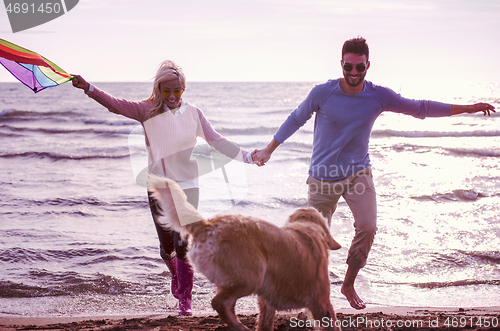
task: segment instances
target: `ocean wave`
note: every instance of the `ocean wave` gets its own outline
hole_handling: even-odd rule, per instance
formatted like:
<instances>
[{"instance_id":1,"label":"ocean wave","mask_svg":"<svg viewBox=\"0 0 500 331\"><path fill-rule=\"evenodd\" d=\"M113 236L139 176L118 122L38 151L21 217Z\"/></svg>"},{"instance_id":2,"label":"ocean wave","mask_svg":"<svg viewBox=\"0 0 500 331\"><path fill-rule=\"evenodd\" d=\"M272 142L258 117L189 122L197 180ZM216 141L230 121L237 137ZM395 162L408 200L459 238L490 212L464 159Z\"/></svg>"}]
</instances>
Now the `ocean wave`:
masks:
<instances>
[{"instance_id":1,"label":"ocean wave","mask_svg":"<svg viewBox=\"0 0 500 331\"><path fill-rule=\"evenodd\" d=\"M258 205L259 207L263 207L271 209L281 209L285 207L296 208L306 208L307 206L307 198L273 198L268 201Z\"/></svg>"},{"instance_id":2,"label":"ocean wave","mask_svg":"<svg viewBox=\"0 0 500 331\"><path fill-rule=\"evenodd\" d=\"M433 138L448 137L496 137L500 136L500 131L487 131L483 130L471 131L463 131L459 132L453 131L402 131L386 129L387 130L373 130L370 136L375 138L392 137L397 137L420 138L424 138L429 137Z\"/></svg>"},{"instance_id":3,"label":"ocean wave","mask_svg":"<svg viewBox=\"0 0 500 331\"><path fill-rule=\"evenodd\" d=\"M425 270L425 272L434 271L441 273L441 271L446 272L460 273L461 270L484 270L488 269L495 270L500 266L500 251L475 251L453 250L429 251L418 250L406 255L410 265L404 268L404 273L412 273L410 274L420 273ZM393 269L394 272L401 272L396 265ZM445 281L448 283L451 281Z\"/></svg>"},{"instance_id":4,"label":"ocean wave","mask_svg":"<svg viewBox=\"0 0 500 331\"><path fill-rule=\"evenodd\" d=\"M137 121L129 120L126 119L122 120L118 119L116 120L96 119L85 119L84 118L83 123L88 124L93 124L106 125L115 126L132 125L137 126Z\"/></svg>"},{"instance_id":5,"label":"ocean wave","mask_svg":"<svg viewBox=\"0 0 500 331\"><path fill-rule=\"evenodd\" d=\"M84 293L89 294L142 294L152 291L145 286L150 284L142 284L121 280L115 277L98 273L91 275L83 275L73 271L57 272L52 272L45 270L31 270L29 278L34 279L38 282L43 281L41 285L33 285L15 282L10 280L4 281L0 281L0 298L21 298L36 297L59 296L79 294Z\"/></svg>"},{"instance_id":6,"label":"ocean wave","mask_svg":"<svg viewBox=\"0 0 500 331\"><path fill-rule=\"evenodd\" d=\"M110 262L121 261L127 261L138 260L143 266L148 262L155 264L158 260L157 258L153 258L146 256L138 255L137 253L131 254L126 254L122 251L119 252L113 253L94 258L94 259L78 263L78 265L83 266L94 266L98 264L105 264Z\"/></svg>"},{"instance_id":7,"label":"ocean wave","mask_svg":"<svg viewBox=\"0 0 500 331\"><path fill-rule=\"evenodd\" d=\"M54 289L49 289L34 285L27 285L23 283L18 283L10 281L0 281L0 298L23 298L32 297L55 296L60 296L66 294L60 290Z\"/></svg>"},{"instance_id":8,"label":"ocean wave","mask_svg":"<svg viewBox=\"0 0 500 331\"><path fill-rule=\"evenodd\" d=\"M289 206L295 208L306 208L308 204L307 199L308 198L274 198L273 200L277 202L280 206L281 209L284 206Z\"/></svg>"},{"instance_id":9,"label":"ocean wave","mask_svg":"<svg viewBox=\"0 0 500 331\"><path fill-rule=\"evenodd\" d=\"M72 133L90 133L94 131L91 129L77 129L55 128L34 128L18 127L7 125L2 125L1 124L0 129L7 129L14 132L37 132L49 134Z\"/></svg>"},{"instance_id":10,"label":"ocean wave","mask_svg":"<svg viewBox=\"0 0 500 331\"><path fill-rule=\"evenodd\" d=\"M410 151L416 153L426 153L434 151L434 152L444 154L442 153L447 153L455 156L462 157L500 157L500 150L485 149L479 148L449 148L440 146L436 147L428 146L416 145L404 143L399 143L388 147L385 147L393 150L397 152L403 152Z\"/></svg>"},{"instance_id":11,"label":"ocean wave","mask_svg":"<svg viewBox=\"0 0 500 331\"><path fill-rule=\"evenodd\" d=\"M18 127L7 125L1 125L0 129L5 129L9 130L13 132L31 132L47 134L71 134L78 133L101 134L116 134L120 135L125 134L130 134L131 128L124 127L122 128L79 128L59 128L55 127L49 128L37 127L39 128Z\"/></svg>"},{"instance_id":12,"label":"ocean wave","mask_svg":"<svg viewBox=\"0 0 500 331\"><path fill-rule=\"evenodd\" d=\"M285 148L288 150L304 152L311 153L312 151L312 143L308 143L298 142L290 141L292 142L285 142L287 143L283 145L283 148Z\"/></svg>"},{"instance_id":13,"label":"ocean wave","mask_svg":"<svg viewBox=\"0 0 500 331\"><path fill-rule=\"evenodd\" d=\"M426 153L431 151L432 147L417 145L408 144L404 143L397 143L399 144L389 146L385 148L391 149L397 152L403 152L410 151L416 153Z\"/></svg>"},{"instance_id":14,"label":"ocean wave","mask_svg":"<svg viewBox=\"0 0 500 331\"><path fill-rule=\"evenodd\" d=\"M422 288L430 289L450 287L464 286L481 285L496 285L496 286L500 285L500 280L484 280L466 279L468 280L463 280L443 282L435 282L415 283L411 284L412 286Z\"/></svg>"},{"instance_id":15,"label":"ocean wave","mask_svg":"<svg viewBox=\"0 0 500 331\"><path fill-rule=\"evenodd\" d=\"M149 206L147 199L144 197L131 197L126 200L106 201L93 197L81 197L77 198L52 198L40 200L15 198L9 198L8 201L2 204L3 207L38 206L36 207L51 206L65 207L84 206L107 207L118 207L141 208L145 208ZM55 213L57 212L52 210L51 213Z\"/></svg>"},{"instance_id":16,"label":"ocean wave","mask_svg":"<svg viewBox=\"0 0 500 331\"><path fill-rule=\"evenodd\" d=\"M413 199L423 201L449 202L452 201L475 201L480 198L489 197L489 195L479 192L473 190L457 189L447 193L437 193L430 195L424 195L416 197L410 197Z\"/></svg>"},{"instance_id":17,"label":"ocean wave","mask_svg":"<svg viewBox=\"0 0 500 331\"><path fill-rule=\"evenodd\" d=\"M0 158L31 158L44 159L46 158L56 160L77 160L100 159L116 159L125 158L131 156L127 153L128 154L109 155L111 154L103 155L74 155L62 154L47 152L23 152L21 153L12 153L0 154Z\"/></svg>"},{"instance_id":18,"label":"ocean wave","mask_svg":"<svg viewBox=\"0 0 500 331\"><path fill-rule=\"evenodd\" d=\"M58 198L42 200L32 200L31 202L37 206L46 205L71 206L85 205L98 206L131 206L144 207L148 205L146 199L142 199L132 198L130 200L112 201L104 201L97 198L91 197L83 197L81 198Z\"/></svg>"},{"instance_id":19,"label":"ocean wave","mask_svg":"<svg viewBox=\"0 0 500 331\"><path fill-rule=\"evenodd\" d=\"M284 206L292 208L307 208L307 198L272 198L265 201L258 202L250 200L245 199L238 202L237 206L242 209L242 213L246 213L243 210L248 210L264 208L271 209L279 209L284 208Z\"/></svg>"},{"instance_id":20,"label":"ocean wave","mask_svg":"<svg viewBox=\"0 0 500 331\"><path fill-rule=\"evenodd\" d=\"M459 251L457 252L463 256L478 262L489 264L496 264L500 265L500 251Z\"/></svg>"},{"instance_id":21,"label":"ocean wave","mask_svg":"<svg viewBox=\"0 0 500 331\"><path fill-rule=\"evenodd\" d=\"M69 118L83 116L84 114L77 112L68 111L60 112L45 112L31 111L12 109L9 109L0 111L0 121L17 120L22 120L24 121L32 119L34 120L38 120L46 118Z\"/></svg>"},{"instance_id":22,"label":"ocean wave","mask_svg":"<svg viewBox=\"0 0 500 331\"><path fill-rule=\"evenodd\" d=\"M261 111L258 112L259 116L265 115L269 116L270 115L282 115L286 116L291 113L294 109L292 108L288 108L284 109L280 108L281 109L272 109Z\"/></svg>"},{"instance_id":23,"label":"ocean wave","mask_svg":"<svg viewBox=\"0 0 500 331\"><path fill-rule=\"evenodd\" d=\"M457 148L445 148L443 149L447 151L451 154L458 156L480 157L500 157L500 151L496 151L487 149L473 149L461 148L463 149Z\"/></svg>"},{"instance_id":24,"label":"ocean wave","mask_svg":"<svg viewBox=\"0 0 500 331\"><path fill-rule=\"evenodd\" d=\"M90 205L95 206L105 206L110 204L106 202L93 197L85 197L81 198L70 199L62 198L58 198L42 200L31 200L30 202L35 205L40 206L44 205L48 205L55 206L53 205L64 206Z\"/></svg>"},{"instance_id":25,"label":"ocean wave","mask_svg":"<svg viewBox=\"0 0 500 331\"><path fill-rule=\"evenodd\" d=\"M43 249L16 247L0 250L0 260L4 266L15 266L15 269L8 269L11 273L7 280L0 280L0 298L55 296L80 294L81 293L114 294L141 294L148 293L152 294L165 293L166 289L165 282L166 271L159 274L150 272L161 265L159 257L154 257L144 254L145 250L134 247L125 247L117 249L109 249L98 247L92 247L82 244L81 247L61 249ZM93 270L112 270L118 263L135 266L139 269L144 268L144 273L135 281L125 280ZM63 267L53 271L52 266L63 266ZM34 264L38 269L33 268Z\"/></svg>"},{"instance_id":26,"label":"ocean wave","mask_svg":"<svg viewBox=\"0 0 500 331\"><path fill-rule=\"evenodd\" d=\"M54 250L33 249L17 247L8 248L0 250L0 261L8 263L28 263L44 261L45 262L50 262L66 260L78 257L86 257L107 254L109 254L109 251L104 249L88 248L76 249Z\"/></svg>"},{"instance_id":27,"label":"ocean wave","mask_svg":"<svg viewBox=\"0 0 500 331\"><path fill-rule=\"evenodd\" d=\"M55 232L51 230L43 230L39 229L35 231L28 231L21 229L12 229L10 230L0 230L0 238L10 238L15 241L22 240L31 240L39 242L46 241L56 241L61 242L69 239L71 241L74 238L68 239L71 237L67 235L60 232ZM74 245L78 243L76 243L70 243ZM86 243L87 246L91 244Z\"/></svg>"},{"instance_id":28,"label":"ocean wave","mask_svg":"<svg viewBox=\"0 0 500 331\"><path fill-rule=\"evenodd\" d=\"M15 247L0 249L0 261L13 264L30 264L36 262L46 262L50 263L73 260L75 264L84 266L89 265L94 266L99 263L105 263L120 260L136 260L153 262L157 262L158 259L143 255L143 250L133 247L128 247L109 249L90 247L86 244L80 248L60 249L42 249ZM32 237L31 233L25 232L24 236ZM53 236L53 239L58 238Z\"/></svg>"},{"instance_id":29,"label":"ocean wave","mask_svg":"<svg viewBox=\"0 0 500 331\"><path fill-rule=\"evenodd\" d=\"M247 136L258 135L274 135L278 129L278 127L270 127L260 126L258 127L233 128L222 127L217 129L218 132L223 135L243 135Z\"/></svg>"},{"instance_id":30,"label":"ocean wave","mask_svg":"<svg viewBox=\"0 0 500 331\"><path fill-rule=\"evenodd\" d=\"M0 137L10 138L15 137L21 137L24 135L20 134L10 133L6 133L0 132Z\"/></svg>"}]
</instances>

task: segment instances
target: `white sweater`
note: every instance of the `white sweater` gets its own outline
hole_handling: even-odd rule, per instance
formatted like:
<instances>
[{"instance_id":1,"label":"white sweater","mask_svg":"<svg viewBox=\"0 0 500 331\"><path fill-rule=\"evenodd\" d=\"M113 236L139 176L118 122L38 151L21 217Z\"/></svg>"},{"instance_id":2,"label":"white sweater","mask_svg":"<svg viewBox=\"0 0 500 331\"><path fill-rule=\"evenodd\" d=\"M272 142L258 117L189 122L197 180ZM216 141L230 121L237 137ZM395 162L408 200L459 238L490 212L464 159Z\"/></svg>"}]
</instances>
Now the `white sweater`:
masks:
<instances>
[{"instance_id":1,"label":"white sweater","mask_svg":"<svg viewBox=\"0 0 500 331\"><path fill-rule=\"evenodd\" d=\"M229 158L248 163L253 163L250 153L224 138L214 129L199 109L189 104L184 102L174 115L168 108L164 113L151 118L149 114L153 104L149 101L131 101L116 98L93 86L89 89L88 96L107 108L111 112L122 115L140 122L145 130L146 142L148 153L148 169L150 173L172 179L183 184L181 188L196 187L199 174L198 163L192 154L198 137L202 138L211 146Z\"/></svg>"}]
</instances>

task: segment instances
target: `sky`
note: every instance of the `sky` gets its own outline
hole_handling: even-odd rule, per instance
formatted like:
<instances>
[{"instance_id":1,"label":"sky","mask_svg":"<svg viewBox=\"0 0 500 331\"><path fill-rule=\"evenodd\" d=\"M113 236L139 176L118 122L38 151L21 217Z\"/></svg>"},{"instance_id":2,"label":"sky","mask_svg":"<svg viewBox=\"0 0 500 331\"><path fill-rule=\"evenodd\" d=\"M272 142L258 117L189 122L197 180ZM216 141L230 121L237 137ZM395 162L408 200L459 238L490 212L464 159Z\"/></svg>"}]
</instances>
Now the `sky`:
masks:
<instances>
[{"instance_id":1,"label":"sky","mask_svg":"<svg viewBox=\"0 0 500 331\"><path fill-rule=\"evenodd\" d=\"M366 38L369 45L371 66L367 75L367 80L399 90L403 86L421 87L424 91L448 87L463 83L500 83L500 0L356 0L352 1L322 0L142 0L80 0L76 7L57 19L22 32L12 33L4 5L0 9L0 37L41 54L69 72L81 75L91 82L151 82L159 63L166 59L174 60L183 68L189 81L211 82L254 81L299 81L322 82L342 75L340 63L342 45L345 40L359 36ZM0 82L14 81L6 70L0 70Z\"/></svg>"}]
</instances>

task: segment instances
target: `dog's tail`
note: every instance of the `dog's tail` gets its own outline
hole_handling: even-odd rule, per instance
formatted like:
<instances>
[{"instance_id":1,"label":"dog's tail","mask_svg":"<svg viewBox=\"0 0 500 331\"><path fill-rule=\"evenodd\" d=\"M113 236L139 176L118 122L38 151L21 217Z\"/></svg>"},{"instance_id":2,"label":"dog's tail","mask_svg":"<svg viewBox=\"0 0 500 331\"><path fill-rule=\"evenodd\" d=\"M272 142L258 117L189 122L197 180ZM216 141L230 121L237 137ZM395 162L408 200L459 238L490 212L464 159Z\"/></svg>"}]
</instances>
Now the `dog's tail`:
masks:
<instances>
[{"instance_id":1,"label":"dog's tail","mask_svg":"<svg viewBox=\"0 0 500 331\"><path fill-rule=\"evenodd\" d=\"M159 225L165 228L171 229L180 233L183 237L190 232L188 225L203 220L203 217L199 214L194 206L187 202L187 198L185 194L178 184L174 180L159 177L152 175L148 175L148 189L152 194L153 198L157 200L162 211L162 215L158 220Z\"/></svg>"}]
</instances>

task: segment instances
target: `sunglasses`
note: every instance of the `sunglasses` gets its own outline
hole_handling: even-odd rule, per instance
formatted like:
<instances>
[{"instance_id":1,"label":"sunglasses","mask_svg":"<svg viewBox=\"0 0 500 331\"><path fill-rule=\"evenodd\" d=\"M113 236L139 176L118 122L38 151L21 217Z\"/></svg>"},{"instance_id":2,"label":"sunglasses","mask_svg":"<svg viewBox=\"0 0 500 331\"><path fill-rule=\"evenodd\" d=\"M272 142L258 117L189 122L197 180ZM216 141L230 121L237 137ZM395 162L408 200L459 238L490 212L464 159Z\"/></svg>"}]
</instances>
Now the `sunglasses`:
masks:
<instances>
[{"instance_id":1,"label":"sunglasses","mask_svg":"<svg viewBox=\"0 0 500 331\"><path fill-rule=\"evenodd\" d=\"M367 68L366 64L362 63L358 63L360 64L356 64L355 67L358 72L364 72ZM345 63L343 66L343 69L347 72L353 71L354 65L349 63Z\"/></svg>"},{"instance_id":2,"label":"sunglasses","mask_svg":"<svg viewBox=\"0 0 500 331\"><path fill-rule=\"evenodd\" d=\"M164 97L168 97L173 93L175 97L179 97L183 94L184 90L180 89L175 89L177 90L162 90L161 93Z\"/></svg>"}]
</instances>

